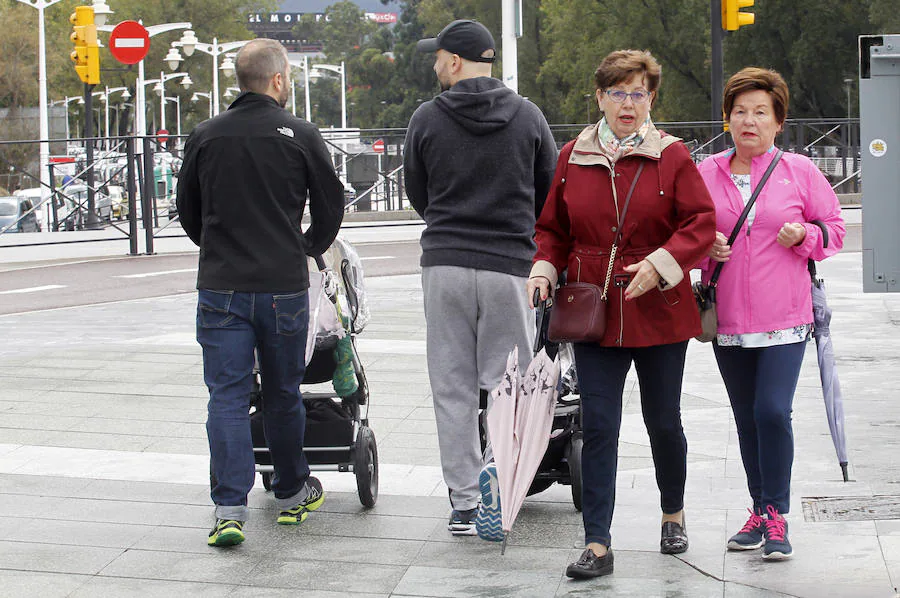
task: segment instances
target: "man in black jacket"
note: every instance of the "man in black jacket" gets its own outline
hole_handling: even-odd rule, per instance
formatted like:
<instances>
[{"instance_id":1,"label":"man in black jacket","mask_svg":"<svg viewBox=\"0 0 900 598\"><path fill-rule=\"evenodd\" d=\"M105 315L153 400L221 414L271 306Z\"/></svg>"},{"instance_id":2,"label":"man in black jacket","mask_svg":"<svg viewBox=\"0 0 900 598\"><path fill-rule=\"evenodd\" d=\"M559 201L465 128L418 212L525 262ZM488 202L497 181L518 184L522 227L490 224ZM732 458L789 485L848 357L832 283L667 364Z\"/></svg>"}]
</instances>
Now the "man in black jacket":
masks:
<instances>
[{"instance_id":1,"label":"man in black jacket","mask_svg":"<svg viewBox=\"0 0 900 598\"><path fill-rule=\"evenodd\" d=\"M257 39L242 47L236 59L236 75L242 92L226 112L197 126L187 141L178 185L177 206L183 228L200 249L198 281L197 339L203 349L204 377L210 393L207 422L216 523L207 540L210 546L230 546L244 541L243 524L248 518L247 495L254 484L255 470L249 415L255 349L258 353L262 380L265 435L275 471L272 484L281 524L299 524L325 501L321 484L311 474L303 450L305 414L299 387L305 372L305 348L308 325L308 255L317 256L327 249L337 235L343 217L343 188L335 173L322 138L315 127L283 110L290 91L290 68L285 48L275 40ZM301 219L308 200L312 222L305 233L301 232Z\"/></svg>"},{"instance_id":2,"label":"man in black jacket","mask_svg":"<svg viewBox=\"0 0 900 598\"><path fill-rule=\"evenodd\" d=\"M404 151L404 171L409 201L427 224L420 240L423 252L421 260L427 329L427 357L444 478L450 492L451 512L448 528L453 535L473 535L479 498L479 478L482 465L478 432L479 390L492 391L501 381L508 353L518 344L521 367L528 364L534 333L534 318L527 305L524 292L535 249L533 239L535 222L551 184L558 152L549 127L539 108L490 76L495 52L493 36L482 24L463 20L451 22L437 37L419 41L418 50L435 53L434 70L444 92L420 106L410 120Z\"/></svg>"}]
</instances>

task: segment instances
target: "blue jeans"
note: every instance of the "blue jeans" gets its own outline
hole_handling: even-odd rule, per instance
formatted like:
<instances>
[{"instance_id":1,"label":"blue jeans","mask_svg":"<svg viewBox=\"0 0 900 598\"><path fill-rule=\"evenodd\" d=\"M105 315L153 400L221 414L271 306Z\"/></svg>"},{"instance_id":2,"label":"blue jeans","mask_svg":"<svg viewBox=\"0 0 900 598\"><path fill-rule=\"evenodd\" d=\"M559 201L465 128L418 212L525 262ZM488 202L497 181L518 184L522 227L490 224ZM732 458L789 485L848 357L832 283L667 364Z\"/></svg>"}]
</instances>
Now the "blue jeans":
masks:
<instances>
[{"instance_id":1,"label":"blue jeans","mask_svg":"<svg viewBox=\"0 0 900 598\"><path fill-rule=\"evenodd\" d=\"M763 512L770 505L783 514L789 513L790 481L794 450L791 418L792 404L805 349L805 341L791 344L759 348L721 347L714 343L714 351L731 403L738 433L740 450L754 509Z\"/></svg>"},{"instance_id":2,"label":"blue jeans","mask_svg":"<svg viewBox=\"0 0 900 598\"><path fill-rule=\"evenodd\" d=\"M575 344L575 357L582 402L583 449L582 456L582 499L585 542L611 546L610 528L614 510L619 434L621 425L623 392L626 375L633 361L638 375L643 419L649 436L657 483L661 496L661 510L668 515L682 510L685 484L687 443L681 421L680 400L687 341L671 344L636 348L604 347L594 344Z\"/></svg>"},{"instance_id":3,"label":"blue jeans","mask_svg":"<svg viewBox=\"0 0 900 598\"><path fill-rule=\"evenodd\" d=\"M207 426L212 472L215 479L211 491L217 518L246 521L249 516L247 497L254 484L255 468L249 413L253 379L254 349L258 350L262 382L264 431L274 468L272 486L279 509L292 507L305 497L305 485L310 472L303 450L306 416L299 387L305 373L305 349L308 324L308 296L306 291L283 294L238 292L200 289L198 294L197 339L203 350L204 378L210 392Z\"/></svg>"}]
</instances>

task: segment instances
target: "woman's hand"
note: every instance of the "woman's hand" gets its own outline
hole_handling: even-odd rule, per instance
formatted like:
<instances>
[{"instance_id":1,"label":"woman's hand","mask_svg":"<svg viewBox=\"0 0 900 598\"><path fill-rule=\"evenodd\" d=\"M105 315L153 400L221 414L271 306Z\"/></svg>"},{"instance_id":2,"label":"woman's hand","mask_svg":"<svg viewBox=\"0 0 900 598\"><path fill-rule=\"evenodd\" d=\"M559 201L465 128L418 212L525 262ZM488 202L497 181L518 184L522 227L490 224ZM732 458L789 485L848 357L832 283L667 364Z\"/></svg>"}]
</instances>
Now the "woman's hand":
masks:
<instances>
[{"instance_id":1,"label":"woman's hand","mask_svg":"<svg viewBox=\"0 0 900 598\"><path fill-rule=\"evenodd\" d=\"M528 279L526 287L526 292L528 299L528 306L533 309L535 307L533 301L536 289L540 291L540 299L543 301L549 297L551 292L549 279L542 276L536 276Z\"/></svg>"},{"instance_id":2,"label":"woman's hand","mask_svg":"<svg viewBox=\"0 0 900 598\"><path fill-rule=\"evenodd\" d=\"M648 260L642 260L636 264L624 267L625 272L634 273L630 283L625 291L625 297L626 301L632 300L642 295L652 289L659 283L660 277L654 266Z\"/></svg>"},{"instance_id":3,"label":"woman's hand","mask_svg":"<svg viewBox=\"0 0 900 598\"><path fill-rule=\"evenodd\" d=\"M708 254L711 259L717 262L725 262L729 261L732 251L731 247L727 243L727 239L723 233L716 231L716 238Z\"/></svg>"},{"instance_id":4,"label":"woman's hand","mask_svg":"<svg viewBox=\"0 0 900 598\"><path fill-rule=\"evenodd\" d=\"M790 248L800 244L805 240L806 230L801 223L785 223L777 235L777 242L785 248Z\"/></svg>"}]
</instances>

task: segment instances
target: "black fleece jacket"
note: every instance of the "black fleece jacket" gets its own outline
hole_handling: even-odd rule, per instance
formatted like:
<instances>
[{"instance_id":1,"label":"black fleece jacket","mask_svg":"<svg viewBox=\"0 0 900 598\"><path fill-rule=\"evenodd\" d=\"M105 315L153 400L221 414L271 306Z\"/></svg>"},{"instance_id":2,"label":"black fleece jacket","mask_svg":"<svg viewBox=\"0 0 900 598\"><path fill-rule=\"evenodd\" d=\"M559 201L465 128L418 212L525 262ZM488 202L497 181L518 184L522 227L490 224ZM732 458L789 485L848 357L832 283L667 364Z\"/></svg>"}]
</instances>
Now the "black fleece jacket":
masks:
<instances>
[{"instance_id":1,"label":"black fleece jacket","mask_svg":"<svg viewBox=\"0 0 900 598\"><path fill-rule=\"evenodd\" d=\"M267 95L245 92L234 101L226 112L197 126L186 142L183 165L179 173L176 203L182 226L192 241L200 247L198 288L262 293L299 291L308 288L307 255L319 255L328 248L337 235L343 216L343 186L337 177L321 135L313 125L288 113ZM305 234L301 231L301 220L308 198L311 223Z\"/></svg>"},{"instance_id":2,"label":"black fleece jacket","mask_svg":"<svg viewBox=\"0 0 900 598\"><path fill-rule=\"evenodd\" d=\"M407 194L413 206L427 224L421 238L422 266L449 265L494 271L521 276L528 276L535 249L533 238L535 221L540 212L551 184L556 164L557 147L544 116L534 104L515 93L495 78L479 77L460 81L449 90L420 106L410 120L404 151L404 170Z\"/></svg>"}]
</instances>

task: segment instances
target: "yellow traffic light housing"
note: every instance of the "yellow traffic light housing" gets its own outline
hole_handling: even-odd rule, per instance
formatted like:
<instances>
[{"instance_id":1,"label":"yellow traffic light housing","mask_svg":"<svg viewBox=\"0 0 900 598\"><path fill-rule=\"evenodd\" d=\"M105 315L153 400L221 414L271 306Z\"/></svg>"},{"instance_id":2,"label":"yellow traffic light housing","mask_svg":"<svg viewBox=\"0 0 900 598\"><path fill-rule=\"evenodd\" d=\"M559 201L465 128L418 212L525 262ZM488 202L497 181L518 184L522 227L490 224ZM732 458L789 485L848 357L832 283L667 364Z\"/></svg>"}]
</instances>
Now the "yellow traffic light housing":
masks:
<instances>
[{"instance_id":1,"label":"yellow traffic light housing","mask_svg":"<svg viewBox=\"0 0 900 598\"><path fill-rule=\"evenodd\" d=\"M754 24L756 16L752 13L739 12L743 8L748 8L754 6L754 0L721 0L721 11L722 15L721 24L723 30L732 31L737 31L740 27Z\"/></svg>"},{"instance_id":2,"label":"yellow traffic light housing","mask_svg":"<svg viewBox=\"0 0 900 598\"><path fill-rule=\"evenodd\" d=\"M74 45L74 50L71 54L71 58L75 65L75 70L81 80L87 84L95 85L100 83L99 68L99 50L96 26L94 22L94 9L89 6L78 6L69 18L74 28L70 37Z\"/></svg>"}]
</instances>

